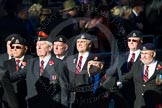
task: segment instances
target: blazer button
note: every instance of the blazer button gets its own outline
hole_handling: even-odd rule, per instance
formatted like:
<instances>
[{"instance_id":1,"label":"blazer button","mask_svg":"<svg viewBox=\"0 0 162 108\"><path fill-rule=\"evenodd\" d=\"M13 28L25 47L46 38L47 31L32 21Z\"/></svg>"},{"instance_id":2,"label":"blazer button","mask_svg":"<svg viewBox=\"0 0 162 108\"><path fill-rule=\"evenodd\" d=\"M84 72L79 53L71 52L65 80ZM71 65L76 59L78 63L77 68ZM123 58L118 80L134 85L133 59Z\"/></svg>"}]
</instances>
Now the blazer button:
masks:
<instances>
[{"instance_id":1,"label":"blazer button","mask_svg":"<svg viewBox=\"0 0 162 108\"><path fill-rule=\"evenodd\" d=\"M144 94L145 93L140 94L143 96Z\"/></svg>"}]
</instances>

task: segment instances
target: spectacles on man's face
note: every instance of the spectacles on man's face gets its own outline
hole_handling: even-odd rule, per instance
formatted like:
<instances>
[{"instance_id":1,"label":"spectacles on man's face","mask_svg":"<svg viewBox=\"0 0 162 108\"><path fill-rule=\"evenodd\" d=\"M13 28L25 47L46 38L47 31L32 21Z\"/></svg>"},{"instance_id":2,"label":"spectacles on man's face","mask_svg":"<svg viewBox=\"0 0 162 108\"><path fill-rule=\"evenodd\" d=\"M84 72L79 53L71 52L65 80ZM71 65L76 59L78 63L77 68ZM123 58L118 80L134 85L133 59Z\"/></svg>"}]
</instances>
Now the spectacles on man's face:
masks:
<instances>
[{"instance_id":1,"label":"spectacles on man's face","mask_svg":"<svg viewBox=\"0 0 162 108\"><path fill-rule=\"evenodd\" d=\"M18 46L11 46L11 49L16 49L14 48L18 49L22 49L24 47Z\"/></svg>"},{"instance_id":2,"label":"spectacles on man's face","mask_svg":"<svg viewBox=\"0 0 162 108\"><path fill-rule=\"evenodd\" d=\"M135 43L139 42L139 40L131 39L126 40L129 42L133 41L131 42L137 42Z\"/></svg>"}]
</instances>

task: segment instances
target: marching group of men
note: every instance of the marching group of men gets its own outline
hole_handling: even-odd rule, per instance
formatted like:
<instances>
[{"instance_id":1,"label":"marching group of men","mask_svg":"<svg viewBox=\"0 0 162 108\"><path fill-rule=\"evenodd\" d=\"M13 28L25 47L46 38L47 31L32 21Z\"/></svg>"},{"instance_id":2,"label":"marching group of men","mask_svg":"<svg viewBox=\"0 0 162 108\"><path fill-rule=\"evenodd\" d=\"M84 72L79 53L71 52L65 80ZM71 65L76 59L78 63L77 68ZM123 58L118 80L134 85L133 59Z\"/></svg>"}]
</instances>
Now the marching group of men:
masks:
<instances>
[{"instance_id":1,"label":"marching group of men","mask_svg":"<svg viewBox=\"0 0 162 108\"><path fill-rule=\"evenodd\" d=\"M115 103L114 108L160 108L162 105L162 63L156 59L156 51L153 45L149 43L142 45L143 41L141 32L135 30L130 33L127 40L129 51L123 54L119 54L116 58L114 64L105 69L105 59L102 55L98 54L94 54L90 52L94 40L96 40L96 37L87 33L82 33L76 36L74 40L78 53L72 55L66 56L66 52L68 51L68 47L65 36L59 35L53 41L49 36L43 35L39 35L36 44L36 50L37 56L33 57L27 54L28 46L26 40L18 34L13 34L9 35L6 39L7 53L1 55L1 66L0 70L1 86L1 107L4 108L51 108L85 108L92 107L99 108L97 107L107 108L109 107L110 99L114 99Z\"/></svg>"}]
</instances>

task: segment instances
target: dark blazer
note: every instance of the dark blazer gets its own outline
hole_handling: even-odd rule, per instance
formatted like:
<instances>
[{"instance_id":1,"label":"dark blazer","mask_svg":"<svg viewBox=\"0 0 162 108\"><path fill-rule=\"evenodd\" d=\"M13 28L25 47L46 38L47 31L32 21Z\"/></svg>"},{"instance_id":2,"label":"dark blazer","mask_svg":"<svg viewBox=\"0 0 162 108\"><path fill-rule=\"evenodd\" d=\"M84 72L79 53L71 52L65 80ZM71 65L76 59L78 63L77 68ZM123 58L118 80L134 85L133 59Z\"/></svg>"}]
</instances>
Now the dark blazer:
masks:
<instances>
[{"instance_id":1,"label":"dark blazer","mask_svg":"<svg viewBox=\"0 0 162 108\"><path fill-rule=\"evenodd\" d=\"M8 60L9 60L9 55L6 53L2 53L4 54L0 54L0 58L1 62L0 60L0 66L4 66L4 62Z\"/></svg>"},{"instance_id":2,"label":"dark blazer","mask_svg":"<svg viewBox=\"0 0 162 108\"><path fill-rule=\"evenodd\" d=\"M126 53L121 53L120 55L116 57L115 63L106 70L106 73L108 77L104 83L103 85L104 87L105 88L111 91L112 97L113 99L114 97L115 102L115 106L120 108L128 108L128 105L131 108L133 107L134 99L135 99L134 86L132 81L130 81L125 85L121 88L120 89L116 86L116 82L121 79L123 75L129 72L130 70L128 65L130 64L127 62L128 58L130 52L124 52ZM135 62L137 62L140 58L140 57L139 55ZM130 89L125 89L128 88Z\"/></svg>"},{"instance_id":3,"label":"dark blazer","mask_svg":"<svg viewBox=\"0 0 162 108\"><path fill-rule=\"evenodd\" d=\"M13 82L12 83L13 89L14 87L14 91L11 91L11 89L12 87L9 87L9 85L4 84L4 90L5 88L4 94L4 98L6 98L7 103L11 101L9 100L13 98L10 97L13 95L7 95L12 93L10 92L15 92L19 103L19 106L22 108L22 107L26 107L26 103L25 98L27 93L26 82L25 77L23 78ZM15 58L11 59L7 61L4 62L4 65L7 70L7 71L9 74L15 72L16 70L16 65ZM33 57L30 55L24 55L24 58L22 62L27 62L28 58L29 59ZM20 69L24 68L22 64L21 65L19 68ZM10 105L9 107L11 107Z\"/></svg>"},{"instance_id":4,"label":"dark blazer","mask_svg":"<svg viewBox=\"0 0 162 108\"><path fill-rule=\"evenodd\" d=\"M28 107L31 108L45 108L45 107L49 108L58 107L56 108L68 107L68 91L65 84L68 82L67 70L65 66L62 61L54 57L51 57L45 69L42 77L39 76L39 58L37 57L32 59L31 59L27 62L27 66L23 69L18 72L14 73L15 74L10 74L10 79L13 81L17 79L19 79L25 76L26 76L27 86L27 96L26 98L28 102ZM52 76L56 76L56 80L54 80L53 81ZM59 88L55 88L56 84L57 84Z\"/></svg>"},{"instance_id":5,"label":"dark blazer","mask_svg":"<svg viewBox=\"0 0 162 108\"><path fill-rule=\"evenodd\" d=\"M89 76L87 72L87 63L91 58L93 54L89 54L89 56L88 56L86 61L80 73L76 75L75 73L77 64L78 56L78 54L77 54L67 57L65 61L67 65L69 72L69 82L72 86L72 87L76 88L75 87L86 85L90 83L89 82L88 79L89 81Z\"/></svg>"},{"instance_id":6,"label":"dark blazer","mask_svg":"<svg viewBox=\"0 0 162 108\"><path fill-rule=\"evenodd\" d=\"M135 93L136 97L135 101L134 108L155 108L156 105L161 104L162 104L162 84L158 85L156 85L156 77L158 74L162 74L162 68L160 68L158 69L159 66L162 66L162 62L158 62L154 73L148 81L146 82L143 81L143 75L144 65L141 61L137 61L139 62L136 62L133 66L131 71L127 74L122 77L122 81L124 84L130 80L131 79L133 79L133 82L135 86Z\"/></svg>"},{"instance_id":7,"label":"dark blazer","mask_svg":"<svg viewBox=\"0 0 162 108\"><path fill-rule=\"evenodd\" d=\"M106 108L102 106L108 106L107 104L108 102L104 99L106 98L102 97L102 99L91 102L87 101L90 99L94 99L104 94L106 95L106 93L102 88L97 90L97 91L94 95L93 92L93 83L90 82L90 76L88 75L87 68L87 64L89 60L93 58L95 54L92 54L90 53L81 71L79 74L75 74L77 62L78 56L78 54L73 55L68 57L67 58L65 61L67 65L69 72L69 79L71 95L70 99L72 104L71 104L70 108L90 108L88 107L98 108L98 106L101 106L102 108ZM84 104L83 101L86 100L86 101ZM99 81L101 78L100 76Z\"/></svg>"},{"instance_id":8,"label":"dark blazer","mask_svg":"<svg viewBox=\"0 0 162 108\"><path fill-rule=\"evenodd\" d=\"M129 52L125 52L127 53L124 53L118 56L120 57L118 58L116 66L117 68L119 78L119 80L121 76L129 72L130 70L128 66L130 64L126 61L128 60ZM139 61L140 57L140 56L139 54L135 62Z\"/></svg>"}]
</instances>

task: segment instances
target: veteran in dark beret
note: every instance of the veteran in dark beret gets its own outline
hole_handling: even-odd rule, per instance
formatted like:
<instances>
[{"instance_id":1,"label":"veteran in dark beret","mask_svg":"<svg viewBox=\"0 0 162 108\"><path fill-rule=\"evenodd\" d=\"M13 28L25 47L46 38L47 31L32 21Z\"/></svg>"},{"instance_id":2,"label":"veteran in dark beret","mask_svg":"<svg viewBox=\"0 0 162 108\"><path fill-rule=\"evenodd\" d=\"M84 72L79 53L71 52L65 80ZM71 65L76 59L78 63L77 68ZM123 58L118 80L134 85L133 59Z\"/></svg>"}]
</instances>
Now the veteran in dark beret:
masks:
<instances>
[{"instance_id":1,"label":"veteran in dark beret","mask_svg":"<svg viewBox=\"0 0 162 108\"><path fill-rule=\"evenodd\" d=\"M135 88L135 93L136 97L134 105L134 108L158 108L162 107L162 69L162 62L159 62L161 61L155 59L156 55L156 51L154 45L151 43L145 43L141 48L141 56L140 61L134 64L130 72L122 77L121 82L122 80L123 85L130 81L132 78ZM128 87L127 89L129 89Z\"/></svg>"},{"instance_id":2,"label":"veteran in dark beret","mask_svg":"<svg viewBox=\"0 0 162 108\"><path fill-rule=\"evenodd\" d=\"M18 36L21 36L18 34L9 34L11 35L7 36L5 40L6 44L7 52L0 55L0 61L1 59L0 64L0 66L3 66L4 61L8 60L14 57L12 51L10 44L13 39Z\"/></svg>"},{"instance_id":3,"label":"veteran in dark beret","mask_svg":"<svg viewBox=\"0 0 162 108\"><path fill-rule=\"evenodd\" d=\"M87 33L82 33L78 35L77 35L74 42L75 42L76 45L77 53L73 55L67 57L67 58L65 61L67 65L69 72L69 82L71 86L70 85L71 99L71 108L85 108L92 107L96 108L100 105L95 104L95 102L99 102L98 100L94 100L97 96L96 91L97 93L97 89L95 89L99 86L97 83L95 87L93 86L94 82L92 81L96 80L91 77L94 77L96 73L103 73L98 71L99 70L103 68L103 64L95 65L95 63L98 63L97 60L92 63L91 61L89 65L88 66L88 62L91 60L94 60L95 54L94 55L91 51L91 48L93 43L96 39L96 37ZM97 76L96 77L100 79L103 74ZM104 105L106 104L100 104L103 106L102 108L106 107ZM103 95L103 97L101 100L105 97ZM87 65L88 67L88 72L87 69ZM95 71L96 67L97 66L97 71L96 69ZM103 103L106 101L102 101ZM91 78L93 79L90 81ZM93 69L92 67L93 64Z\"/></svg>"},{"instance_id":4,"label":"veteran in dark beret","mask_svg":"<svg viewBox=\"0 0 162 108\"><path fill-rule=\"evenodd\" d=\"M109 77L110 75L116 77L116 81L119 80L123 77L122 76L128 73L129 73L132 68L133 65L140 60L140 46L142 45L143 41L143 35L141 31L137 30L133 30L127 35L127 39L128 51L121 53L117 56L116 57L114 64L111 66L106 70L106 75L108 76L108 80L107 78L105 84L105 88L108 88L108 84L107 86L106 83L109 79ZM120 108L132 108L134 104L135 97L133 81L130 80L127 84L126 84L121 88L119 90L117 86L116 88L116 84L114 85L112 95L111 95L114 100L115 104L115 107ZM114 79L112 77L112 82L113 80L115 81ZM127 89L128 88L130 89Z\"/></svg>"},{"instance_id":5,"label":"veteran in dark beret","mask_svg":"<svg viewBox=\"0 0 162 108\"><path fill-rule=\"evenodd\" d=\"M64 60L66 57L68 49L67 38L66 37L62 35L58 35L58 37L57 35L53 41L53 52L57 59L58 58L62 60Z\"/></svg>"},{"instance_id":6,"label":"veteran in dark beret","mask_svg":"<svg viewBox=\"0 0 162 108\"><path fill-rule=\"evenodd\" d=\"M26 64L27 60L31 58L32 58L32 56L27 54L26 53L28 49L27 43L25 39L19 35L15 35L14 33L15 37L13 38L12 39L10 45L14 58L13 58L9 60L4 62L5 69L8 71L4 74L6 74L3 79L4 95L7 98L6 103L8 103L8 107L11 107L13 103L10 103L15 101L16 101L16 100L13 101L14 97L16 96L18 105L17 106L21 107L19 108L26 107L27 107L25 97L26 99L27 90L26 86L26 82L25 78L18 79L12 82L11 82L13 87L10 86L9 83L6 82L7 78L11 77L10 76L10 74L14 73L14 71L17 71L23 69ZM12 88L14 89L12 92ZM14 105L16 104L15 102Z\"/></svg>"}]
</instances>

